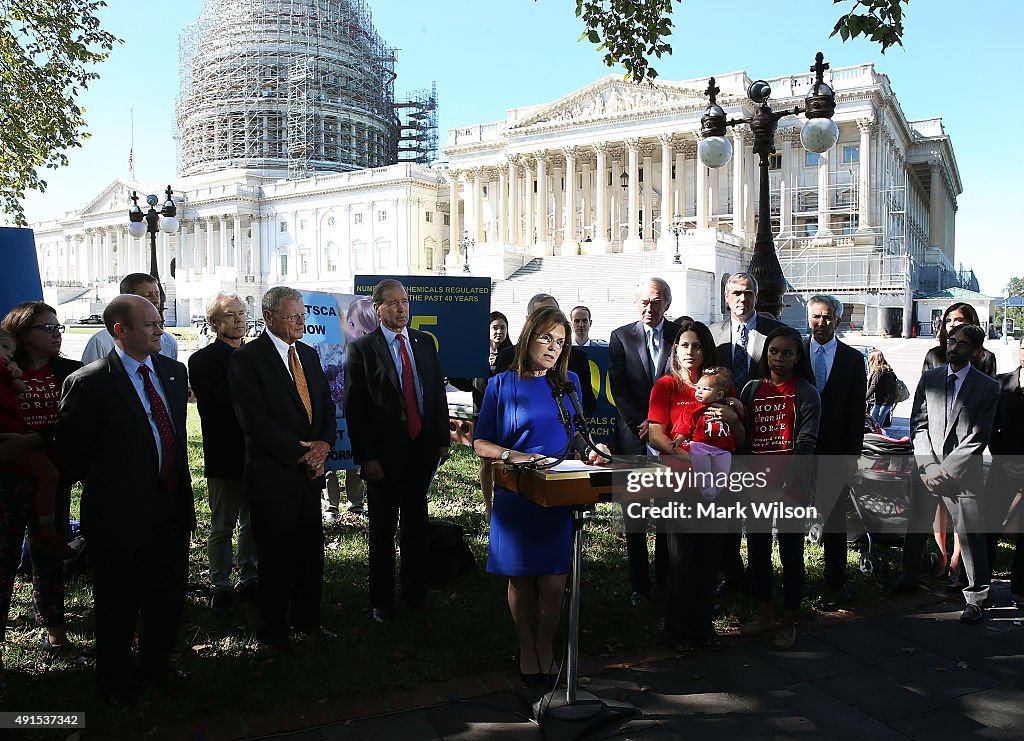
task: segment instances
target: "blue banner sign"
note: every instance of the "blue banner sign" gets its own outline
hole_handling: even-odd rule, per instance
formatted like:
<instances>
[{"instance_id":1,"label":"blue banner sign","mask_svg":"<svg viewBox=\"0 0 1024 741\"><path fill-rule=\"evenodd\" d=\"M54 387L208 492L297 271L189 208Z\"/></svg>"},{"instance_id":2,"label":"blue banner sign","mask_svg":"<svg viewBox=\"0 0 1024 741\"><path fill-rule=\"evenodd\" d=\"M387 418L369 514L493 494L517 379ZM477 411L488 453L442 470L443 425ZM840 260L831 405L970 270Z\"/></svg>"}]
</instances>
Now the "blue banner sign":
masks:
<instances>
[{"instance_id":1,"label":"blue banner sign","mask_svg":"<svg viewBox=\"0 0 1024 741\"><path fill-rule=\"evenodd\" d=\"M16 305L24 301L43 300L43 295L33 230L24 228L0 227L0 258L4 267L0 272L0 319L4 316Z\"/></svg>"},{"instance_id":2,"label":"blue banner sign","mask_svg":"<svg viewBox=\"0 0 1024 741\"><path fill-rule=\"evenodd\" d=\"M398 279L407 289L410 302L410 327L431 335L437 348L444 375L448 377L487 377L488 365L491 283L489 278L464 277L365 275L357 275L354 280L355 294L371 295L375 285L386 278Z\"/></svg>"}]
</instances>

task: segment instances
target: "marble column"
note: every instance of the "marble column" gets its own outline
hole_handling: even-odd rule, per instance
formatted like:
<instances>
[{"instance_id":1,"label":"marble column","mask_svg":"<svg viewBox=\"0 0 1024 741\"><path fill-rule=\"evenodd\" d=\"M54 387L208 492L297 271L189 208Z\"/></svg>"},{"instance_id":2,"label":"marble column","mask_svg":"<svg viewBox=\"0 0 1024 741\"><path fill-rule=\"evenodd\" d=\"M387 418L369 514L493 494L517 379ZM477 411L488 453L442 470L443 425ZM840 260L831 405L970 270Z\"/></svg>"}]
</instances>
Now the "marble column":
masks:
<instances>
[{"instance_id":1,"label":"marble column","mask_svg":"<svg viewBox=\"0 0 1024 741\"><path fill-rule=\"evenodd\" d=\"M642 157L644 175L641 196L641 227L639 234L642 245L645 250L654 237L654 215L653 192L654 176L653 157L654 145L649 142L643 142L640 148L640 153Z\"/></svg>"},{"instance_id":2,"label":"marble column","mask_svg":"<svg viewBox=\"0 0 1024 741\"><path fill-rule=\"evenodd\" d=\"M928 211L928 245L945 252L944 228L945 214L944 203L945 199L944 180L941 161L934 159L929 162L930 176L930 181Z\"/></svg>"},{"instance_id":3,"label":"marble column","mask_svg":"<svg viewBox=\"0 0 1024 741\"><path fill-rule=\"evenodd\" d=\"M516 154L508 157L509 169L508 212L507 222L508 226L508 241L514 244L523 244L520 240L518 195L519 187L519 158Z\"/></svg>"},{"instance_id":4,"label":"marble column","mask_svg":"<svg viewBox=\"0 0 1024 741\"><path fill-rule=\"evenodd\" d=\"M798 165L795 160L797 152L795 145L799 140L799 126L782 129L779 133L783 141L781 161L780 194L780 228L778 236L782 239L787 239L793 236L793 212L795 207L794 196L797 179Z\"/></svg>"},{"instance_id":5,"label":"marble column","mask_svg":"<svg viewBox=\"0 0 1024 741\"><path fill-rule=\"evenodd\" d=\"M673 136L669 134L663 134L658 137L661 147L661 191L660 206L661 220L658 238L659 249L671 249L673 244L672 236L668 228L672 222L676 212L674 200L672 171L673 167Z\"/></svg>"},{"instance_id":6,"label":"marble column","mask_svg":"<svg viewBox=\"0 0 1024 741\"><path fill-rule=\"evenodd\" d=\"M870 119L862 119L857 122L860 135L858 185L858 225L857 232L862 233L870 232L872 228L872 206L871 167L871 140L876 128L874 122Z\"/></svg>"},{"instance_id":7,"label":"marble column","mask_svg":"<svg viewBox=\"0 0 1024 741\"><path fill-rule=\"evenodd\" d=\"M696 217L696 228L701 229L708 228L709 224L708 211L708 196L709 186L708 169L698 158L695 165L696 169L696 185L695 189Z\"/></svg>"},{"instance_id":8,"label":"marble column","mask_svg":"<svg viewBox=\"0 0 1024 741\"><path fill-rule=\"evenodd\" d=\"M552 254L549 244L548 221L548 176L547 171L548 157L545 151L536 151L534 155L537 173L537 199L539 215L536 228L537 249L539 253L546 255Z\"/></svg>"},{"instance_id":9,"label":"marble column","mask_svg":"<svg viewBox=\"0 0 1024 741\"><path fill-rule=\"evenodd\" d=\"M524 212L525 228L525 244L532 249L534 254L539 256L536 250L535 207L534 178L532 163L529 157L523 156L522 161L523 189L522 203Z\"/></svg>"},{"instance_id":10,"label":"marble column","mask_svg":"<svg viewBox=\"0 0 1024 741\"><path fill-rule=\"evenodd\" d=\"M830 196L830 173L829 160L831 152L827 151L819 154L817 173L818 177L817 200L817 227L816 238L832 237L832 231L830 227L830 209L831 205Z\"/></svg>"},{"instance_id":11,"label":"marble column","mask_svg":"<svg viewBox=\"0 0 1024 741\"><path fill-rule=\"evenodd\" d=\"M483 218L483 200L482 169L478 167L473 169L473 217L474 221L472 230L470 230L470 234L477 244L482 244L484 241Z\"/></svg>"},{"instance_id":12,"label":"marble column","mask_svg":"<svg viewBox=\"0 0 1024 741\"><path fill-rule=\"evenodd\" d=\"M552 221L551 254L556 255L561 254L561 246L565 241L564 224L564 169L561 164L561 159L555 156L552 162L552 210L553 214Z\"/></svg>"},{"instance_id":13,"label":"marble column","mask_svg":"<svg viewBox=\"0 0 1024 741\"><path fill-rule=\"evenodd\" d=\"M444 256L444 264L447 269L458 265L458 258L456 254L458 247L458 242L461 236L459 213L459 170L449 170L450 182L450 209L449 232L449 250ZM367 249L372 249L372 245L368 245Z\"/></svg>"},{"instance_id":14,"label":"marble column","mask_svg":"<svg viewBox=\"0 0 1024 741\"><path fill-rule=\"evenodd\" d=\"M216 267L225 267L228 263L228 243L226 223L227 225L227 219L225 215L217 216L219 248L217 252L216 263ZM296 218L295 223L297 233L299 229L299 222Z\"/></svg>"},{"instance_id":15,"label":"marble column","mask_svg":"<svg viewBox=\"0 0 1024 741\"><path fill-rule=\"evenodd\" d=\"M580 192L581 210L580 223L581 243L581 252L589 254L594 235L593 200L593 179L591 154L584 149L581 153L580 164L582 187ZM587 242L588 237L591 241Z\"/></svg>"},{"instance_id":16,"label":"marble column","mask_svg":"<svg viewBox=\"0 0 1024 741\"><path fill-rule=\"evenodd\" d=\"M504 162L497 166L499 179L498 184L498 198L496 199L497 241L505 243L509 242L508 226L509 226L507 213L508 211L508 163Z\"/></svg>"},{"instance_id":17,"label":"marble column","mask_svg":"<svg viewBox=\"0 0 1024 741\"><path fill-rule=\"evenodd\" d=\"M562 148L566 160L565 179L565 194L564 233L561 254L578 254L579 248L577 225L577 189L576 162L577 146L567 146Z\"/></svg>"},{"instance_id":18,"label":"marble column","mask_svg":"<svg viewBox=\"0 0 1024 741\"><path fill-rule=\"evenodd\" d=\"M626 235L626 216L625 212L626 189L621 188L621 176L625 170L622 159L623 153L619 148L613 155L611 170L609 201L610 237L610 247L616 252L623 252Z\"/></svg>"},{"instance_id":19,"label":"marble column","mask_svg":"<svg viewBox=\"0 0 1024 741\"><path fill-rule=\"evenodd\" d=\"M257 214L252 217L250 222L251 238L250 236L249 255L246 267L246 273L252 275L257 276L256 280L261 280L262 268L261 241L261 228L262 220L261 215ZM351 229L351 217L346 218L346 223Z\"/></svg>"},{"instance_id":20,"label":"marble column","mask_svg":"<svg viewBox=\"0 0 1024 741\"><path fill-rule=\"evenodd\" d=\"M746 214L745 210L746 202L745 193L748 183L746 176L746 146L751 137L749 127L742 125L732 127L734 153L733 154L733 164L732 225L734 235L742 238L746 238ZM770 215L759 215L760 218L770 218Z\"/></svg>"},{"instance_id":21,"label":"marble column","mask_svg":"<svg viewBox=\"0 0 1024 741\"><path fill-rule=\"evenodd\" d=\"M608 177L607 164L608 146L605 142L593 145L596 157L595 182L595 225L593 239L593 243L588 251L600 255L608 251L608 207L607 182Z\"/></svg>"},{"instance_id":22,"label":"marble column","mask_svg":"<svg viewBox=\"0 0 1024 741\"><path fill-rule=\"evenodd\" d=\"M623 246L623 252L637 253L643 251L643 244L639 234L638 216L639 206L639 199L638 166L640 139L626 139L628 154L628 163L627 167L628 187L626 210L627 236Z\"/></svg>"},{"instance_id":23,"label":"marble column","mask_svg":"<svg viewBox=\"0 0 1024 741\"><path fill-rule=\"evenodd\" d=\"M231 265L234 269L236 275L242 272L242 262L241 258L242 252L241 223L241 214L235 214L233 218L232 229L232 244Z\"/></svg>"}]
</instances>

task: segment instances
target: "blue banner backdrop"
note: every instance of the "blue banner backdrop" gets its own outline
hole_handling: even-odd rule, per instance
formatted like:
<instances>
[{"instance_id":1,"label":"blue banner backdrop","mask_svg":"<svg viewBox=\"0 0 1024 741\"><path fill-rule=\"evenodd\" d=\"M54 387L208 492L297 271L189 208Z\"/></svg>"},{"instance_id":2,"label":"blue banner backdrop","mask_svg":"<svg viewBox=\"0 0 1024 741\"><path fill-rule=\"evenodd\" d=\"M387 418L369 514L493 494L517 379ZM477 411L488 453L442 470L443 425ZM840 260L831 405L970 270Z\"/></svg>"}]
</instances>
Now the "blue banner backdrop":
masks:
<instances>
[{"instance_id":1,"label":"blue banner backdrop","mask_svg":"<svg viewBox=\"0 0 1024 741\"><path fill-rule=\"evenodd\" d=\"M444 376L457 378L486 377L488 373L489 327L491 284L490 278L428 276L356 275L354 281L354 289L357 294L370 295L377 283L389 277L401 281L408 291L410 303L410 327L431 335L437 348Z\"/></svg>"},{"instance_id":2,"label":"blue banner backdrop","mask_svg":"<svg viewBox=\"0 0 1024 741\"><path fill-rule=\"evenodd\" d=\"M608 378L609 350L607 346L592 345L581 349L586 353L590 369L590 379L581 379L581 385L589 380L593 389L597 404L594 413L588 417L588 424L594 442L603 442L613 446L615 435L615 420L616 412Z\"/></svg>"},{"instance_id":3,"label":"blue banner backdrop","mask_svg":"<svg viewBox=\"0 0 1024 741\"><path fill-rule=\"evenodd\" d=\"M6 315L9 310L19 303L26 301L44 299L39 272L33 230L24 228L0 227L0 264L4 265L0 273L0 318Z\"/></svg>"},{"instance_id":4,"label":"blue banner backdrop","mask_svg":"<svg viewBox=\"0 0 1024 741\"><path fill-rule=\"evenodd\" d=\"M374 330L378 322L375 314L365 298L360 296L305 291L303 295L306 314L306 326L303 341L316 348L329 383L336 410L337 431L334 446L326 461L325 468L330 471L353 468L352 455L343 405L345 363L347 343Z\"/></svg>"}]
</instances>

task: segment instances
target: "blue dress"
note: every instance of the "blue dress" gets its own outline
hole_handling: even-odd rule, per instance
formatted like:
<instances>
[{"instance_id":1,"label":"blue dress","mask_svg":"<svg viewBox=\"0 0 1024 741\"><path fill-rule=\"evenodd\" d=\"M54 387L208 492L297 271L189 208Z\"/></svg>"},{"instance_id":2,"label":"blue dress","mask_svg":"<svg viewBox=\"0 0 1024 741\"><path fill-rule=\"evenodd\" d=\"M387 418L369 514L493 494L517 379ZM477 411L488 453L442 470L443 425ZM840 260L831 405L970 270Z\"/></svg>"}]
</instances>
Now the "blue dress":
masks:
<instances>
[{"instance_id":1,"label":"blue dress","mask_svg":"<svg viewBox=\"0 0 1024 741\"><path fill-rule=\"evenodd\" d=\"M508 490L496 488L494 492L487 571L507 576L532 576L566 574L570 568L573 534L572 507L541 507ZM522 378L512 370L493 376L487 385L475 430L475 437L520 452L557 457L566 446L566 434L558 418L558 410L546 377ZM580 392L579 379L571 371L568 376ZM568 410L573 409L567 397L564 402Z\"/></svg>"}]
</instances>

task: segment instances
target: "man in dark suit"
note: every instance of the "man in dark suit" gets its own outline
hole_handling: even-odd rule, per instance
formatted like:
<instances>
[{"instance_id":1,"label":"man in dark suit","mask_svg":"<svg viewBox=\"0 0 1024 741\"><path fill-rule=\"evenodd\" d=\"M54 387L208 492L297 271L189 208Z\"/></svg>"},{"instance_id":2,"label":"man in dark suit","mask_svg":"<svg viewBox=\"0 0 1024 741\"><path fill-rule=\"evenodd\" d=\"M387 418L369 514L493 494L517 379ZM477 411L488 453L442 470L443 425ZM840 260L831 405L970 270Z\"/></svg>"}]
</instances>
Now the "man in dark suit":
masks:
<instances>
[{"instance_id":1,"label":"man in dark suit","mask_svg":"<svg viewBox=\"0 0 1024 741\"><path fill-rule=\"evenodd\" d=\"M591 378L590 367L585 351L574 345L571 349L568 370L576 374L580 380L582 393L581 402L585 414L589 416L596 407L596 398L592 384L586 380ZM527 317L536 309L546 307L560 308L557 300L548 293L537 293L529 301L527 307ZM511 366L515 355L516 345L514 344L500 351L495 361L496 374L508 370Z\"/></svg>"},{"instance_id":2,"label":"man in dark suit","mask_svg":"<svg viewBox=\"0 0 1024 741\"><path fill-rule=\"evenodd\" d=\"M986 487L985 504L986 528L988 532L988 556L990 570L995 557L1003 522L1018 493L1024 490L1024 383L1024 339L1019 346L1019 367L997 377L1000 389L999 400L989 446L993 459ZM1015 551L1011 569L1011 600L1018 608L1024 608L1024 534L1019 531L1014 537Z\"/></svg>"},{"instance_id":3,"label":"man in dark suit","mask_svg":"<svg viewBox=\"0 0 1024 741\"><path fill-rule=\"evenodd\" d=\"M413 608L421 605L426 598L428 570L427 549L428 522L427 501L430 485L438 467L449 458L449 419L443 374L431 335L407 328L409 304L406 288L396 279L381 280L372 293L373 305L381 321L380 327L348 345L345 381L345 410L354 459L368 483L370 596L373 622L385 623L394 617L395 530L401 518L401 545L400 589L402 601Z\"/></svg>"},{"instance_id":4,"label":"man in dark suit","mask_svg":"<svg viewBox=\"0 0 1024 741\"><path fill-rule=\"evenodd\" d=\"M107 356L73 373L64 383L55 432L55 445L72 478L82 482L81 517L92 565L96 623L96 670L100 692L116 706L134 703L138 680L158 681L166 676L179 631L187 586L189 536L196 523L186 444L187 373L183 364L160 355L163 323L153 303L133 294L117 296L104 310L104 322L116 345ZM131 648L140 614L142 618L138 671L131 665Z\"/></svg>"},{"instance_id":5,"label":"man in dark suit","mask_svg":"<svg viewBox=\"0 0 1024 741\"><path fill-rule=\"evenodd\" d=\"M231 355L240 347L247 330L247 310L237 294L220 292L211 299L207 308L207 322L215 334L215 341L191 355L189 359L189 375L201 420L204 457L204 472L207 479L210 511L210 530L207 546L213 609L220 611L230 610L236 593L231 581L232 566L235 559L231 540L237 523L238 527L237 563L239 574L238 594L244 599L255 600L257 585L256 548L250 524L249 506L244 497L243 482L245 439L232 405L228 379L228 368Z\"/></svg>"},{"instance_id":6,"label":"man in dark suit","mask_svg":"<svg viewBox=\"0 0 1024 741\"><path fill-rule=\"evenodd\" d=\"M232 353L228 365L228 385L234 410L244 434L246 455L243 481L257 553L258 602L260 609L259 639L267 653L275 653L289 638L289 626L304 636L334 638L320 626L324 560L324 540L320 508L321 490L324 485L324 464L336 435L336 409L316 350L300 341L305 331L305 309L301 292L281 285L270 289L261 300L266 332Z\"/></svg>"},{"instance_id":7,"label":"man in dark suit","mask_svg":"<svg viewBox=\"0 0 1024 741\"><path fill-rule=\"evenodd\" d=\"M846 516L848 500L848 485L857 465L863 443L866 384L866 373L863 354L835 338L836 328L843 314L843 304L833 295L813 295L806 304L808 321L812 336L804 343L806 356L810 359L815 379L815 385L821 398L821 416L834 422L820 427L815 453L817 457L815 499L820 514L825 518L823 540L825 581L836 595L845 600L850 598L846 568L847 559Z\"/></svg>"},{"instance_id":8,"label":"man in dark suit","mask_svg":"<svg viewBox=\"0 0 1024 741\"><path fill-rule=\"evenodd\" d=\"M967 624L979 624L984 618L983 607L989 591L987 548L980 498L983 494L982 452L989 441L999 397L999 383L973 368L971 360L980 353L985 337L984 331L973 325L961 325L950 332L946 346L948 364L925 372L916 389L911 420L911 433L921 485L912 487L911 513L902 556L903 574L890 587L890 591L901 592L916 588L923 568L922 557L936 507L935 497L942 497L960 539L962 560L967 585L963 590L966 606L960 619Z\"/></svg>"},{"instance_id":9,"label":"man in dark suit","mask_svg":"<svg viewBox=\"0 0 1024 741\"><path fill-rule=\"evenodd\" d=\"M782 324L771 317L757 314L755 310L758 290L757 280L750 273L740 272L731 275L725 285L724 296L731 315L710 327L717 349L718 360L732 369L736 392L740 393L746 382L756 375L767 335ZM723 540L722 570L728 585L733 588L739 587L745 580L744 564L740 555L742 536L738 533L725 533Z\"/></svg>"},{"instance_id":10,"label":"man in dark suit","mask_svg":"<svg viewBox=\"0 0 1024 741\"><path fill-rule=\"evenodd\" d=\"M638 284L635 295L640 320L621 326L612 332L609 344L609 381L616 408L616 453L624 455L643 455L647 453L648 417L651 391L655 381L663 375L669 366L672 346L679 331L679 325L665 319L665 314L671 305L671 289L663 279L652 277ZM646 523L630 519L627 527L626 542L631 604L637 606L652 593L649 573ZM655 581L664 589L667 575L667 553L664 533L658 532L655 542Z\"/></svg>"}]
</instances>

